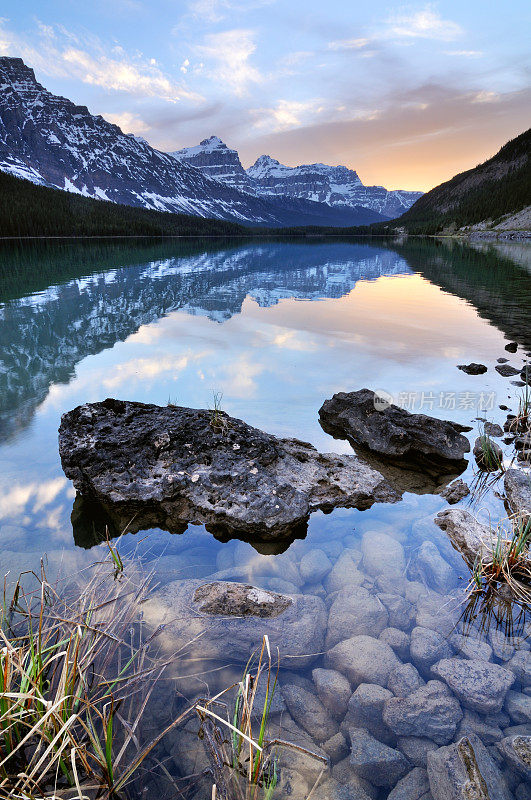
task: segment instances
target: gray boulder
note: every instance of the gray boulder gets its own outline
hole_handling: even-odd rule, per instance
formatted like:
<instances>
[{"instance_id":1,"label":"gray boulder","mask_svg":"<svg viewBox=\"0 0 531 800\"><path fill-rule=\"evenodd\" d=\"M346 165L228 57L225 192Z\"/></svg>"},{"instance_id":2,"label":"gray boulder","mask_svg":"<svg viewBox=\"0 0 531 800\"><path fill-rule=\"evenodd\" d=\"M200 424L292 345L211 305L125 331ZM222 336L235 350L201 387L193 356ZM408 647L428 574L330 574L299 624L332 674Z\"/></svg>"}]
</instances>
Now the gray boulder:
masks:
<instances>
[{"instance_id":1,"label":"gray boulder","mask_svg":"<svg viewBox=\"0 0 531 800\"><path fill-rule=\"evenodd\" d=\"M170 406L162 407L140 403L109 399L102 402L82 405L63 415L59 431L59 448L63 469L78 491L103 505L116 524L133 519L128 529L132 532L154 526L181 533L186 523L206 523L216 535L235 535L262 540L295 537L294 528L306 522L310 512L320 508L328 510L338 506L368 509L375 501L395 501L400 498L381 475L356 456L319 453L312 445L293 439L278 439L223 413Z\"/></svg>"},{"instance_id":2,"label":"gray boulder","mask_svg":"<svg viewBox=\"0 0 531 800\"><path fill-rule=\"evenodd\" d=\"M504 483L504 488L506 497L511 513L520 515L525 520L531 519L531 476L519 469L509 469L505 472Z\"/></svg>"},{"instance_id":3,"label":"gray boulder","mask_svg":"<svg viewBox=\"0 0 531 800\"><path fill-rule=\"evenodd\" d=\"M510 669L524 688L531 687L531 652L528 650L520 650L505 664L506 668Z\"/></svg>"},{"instance_id":4,"label":"gray boulder","mask_svg":"<svg viewBox=\"0 0 531 800\"><path fill-rule=\"evenodd\" d=\"M394 574L402 575L405 571L405 557L402 545L394 538L383 532L377 531L367 531L363 537L361 546L363 558L362 563L364 570L371 576L376 577L381 575Z\"/></svg>"},{"instance_id":5,"label":"gray boulder","mask_svg":"<svg viewBox=\"0 0 531 800\"><path fill-rule=\"evenodd\" d=\"M303 555L299 565L299 570L302 578L305 583L318 583L332 570L332 564L326 553L319 549L313 549Z\"/></svg>"},{"instance_id":6,"label":"gray boulder","mask_svg":"<svg viewBox=\"0 0 531 800\"><path fill-rule=\"evenodd\" d=\"M466 658L477 660L492 661L492 648L488 643L475 638L471 636L467 636L456 633L450 637L450 642L455 651Z\"/></svg>"},{"instance_id":7,"label":"gray boulder","mask_svg":"<svg viewBox=\"0 0 531 800\"><path fill-rule=\"evenodd\" d=\"M423 466L432 471L462 468L464 456L470 449L469 440L461 434L472 429L453 422L438 419L421 414L414 414L387 402L382 402L374 392L367 388L348 393L341 392L326 400L319 412L321 425L325 431L338 438L348 439L354 446L360 445L382 456Z\"/></svg>"},{"instance_id":8,"label":"gray boulder","mask_svg":"<svg viewBox=\"0 0 531 800\"><path fill-rule=\"evenodd\" d=\"M385 702L392 697L392 692L378 685L364 683L359 685L349 701L347 714L341 725L342 730L347 733L352 728L363 728L369 731L373 736L387 744L395 745L396 737L383 721L382 715Z\"/></svg>"},{"instance_id":9,"label":"gray boulder","mask_svg":"<svg viewBox=\"0 0 531 800\"><path fill-rule=\"evenodd\" d=\"M407 633L397 628L392 627L388 627L381 632L378 638L390 645L401 661L408 659L409 654L409 648L410 638Z\"/></svg>"},{"instance_id":10,"label":"gray boulder","mask_svg":"<svg viewBox=\"0 0 531 800\"><path fill-rule=\"evenodd\" d=\"M337 726L332 718L319 699L312 693L297 685L282 686L281 691L283 698L294 721L304 729L316 742L321 743L328 740L337 733Z\"/></svg>"},{"instance_id":11,"label":"gray boulder","mask_svg":"<svg viewBox=\"0 0 531 800\"><path fill-rule=\"evenodd\" d=\"M352 728L349 733L351 748L350 763L356 774L365 779L375 786L389 787L394 786L399 779L408 771L409 763L401 752L382 743L369 734L366 730L358 728Z\"/></svg>"},{"instance_id":12,"label":"gray boulder","mask_svg":"<svg viewBox=\"0 0 531 800\"><path fill-rule=\"evenodd\" d=\"M466 709L458 729L458 738L472 734L476 734L485 745L489 745L494 744L502 739L503 735L501 728L497 725L490 722L490 717L481 716L474 712Z\"/></svg>"},{"instance_id":13,"label":"gray boulder","mask_svg":"<svg viewBox=\"0 0 531 800\"><path fill-rule=\"evenodd\" d=\"M434 521L449 537L455 549L460 551L469 565L473 566L477 556L487 557L492 553L493 533L489 527L481 523L469 512L461 508L445 509L437 514Z\"/></svg>"},{"instance_id":14,"label":"gray boulder","mask_svg":"<svg viewBox=\"0 0 531 800\"><path fill-rule=\"evenodd\" d=\"M310 665L323 649L326 624L326 610L322 600L312 595L293 595L286 599L291 601L284 611L275 616L237 616L205 610L205 592L200 588L206 585L200 580L183 580L169 583L151 594L143 606L144 618L153 631L163 624L164 629L157 639L165 651L173 653L185 647L202 658L227 658L228 646L231 657L245 662L254 651L261 646L263 636L268 635L271 647L279 647L284 665L289 666L293 664L298 668ZM253 586L259 601L273 594ZM227 592L232 591L233 584L227 584ZM268 608L270 603L267 598L264 602ZM194 599L199 588L199 599ZM242 589L248 594L249 586ZM213 589L214 597L218 589Z\"/></svg>"},{"instance_id":15,"label":"gray boulder","mask_svg":"<svg viewBox=\"0 0 531 800\"><path fill-rule=\"evenodd\" d=\"M416 668L410 663L400 664L400 665L391 671L388 682L388 689L392 692L394 696L403 698L408 696L425 684Z\"/></svg>"},{"instance_id":16,"label":"gray boulder","mask_svg":"<svg viewBox=\"0 0 531 800\"><path fill-rule=\"evenodd\" d=\"M509 715L514 724L531 724L531 697L521 692L512 691L508 691L505 700L504 709Z\"/></svg>"},{"instance_id":17,"label":"gray boulder","mask_svg":"<svg viewBox=\"0 0 531 800\"><path fill-rule=\"evenodd\" d=\"M449 592L457 585L457 576L452 568L441 555L437 547L431 541L424 541L418 552L415 564L416 569L420 576L429 587L442 594Z\"/></svg>"},{"instance_id":18,"label":"gray boulder","mask_svg":"<svg viewBox=\"0 0 531 800\"><path fill-rule=\"evenodd\" d=\"M452 657L453 651L447 640L439 633L436 631L418 626L413 629L411 634L410 649L410 654L412 662L422 674L429 676L432 665L442 659Z\"/></svg>"},{"instance_id":19,"label":"gray boulder","mask_svg":"<svg viewBox=\"0 0 531 800\"><path fill-rule=\"evenodd\" d=\"M406 736L402 736L397 738L397 747L414 766L427 768L427 759L428 753L438 749L438 745L432 740L426 737Z\"/></svg>"},{"instance_id":20,"label":"gray boulder","mask_svg":"<svg viewBox=\"0 0 531 800\"><path fill-rule=\"evenodd\" d=\"M472 734L448 746L428 754L428 774L433 800L512 800L512 796L499 770L487 749L478 737Z\"/></svg>"},{"instance_id":21,"label":"gray boulder","mask_svg":"<svg viewBox=\"0 0 531 800\"><path fill-rule=\"evenodd\" d=\"M320 668L315 668L312 672L312 678L319 698L325 707L334 718L338 719L342 719L347 711L348 704L352 693L350 684L346 677L337 671Z\"/></svg>"},{"instance_id":22,"label":"gray boulder","mask_svg":"<svg viewBox=\"0 0 531 800\"><path fill-rule=\"evenodd\" d=\"M440 661L432 667L432 674L443 680L466 707L483 714L495 714L501 710L507 693L515 679L514 673L498 665L483 661L457 658L448 658Z\"/></svg>"},{"instance_id":23,"label":"gray boulder","mask_svg":"<svg viewBox=\"0 0 531 800\"><path fill-rule=\"evenodd\" d=\"M531 782L531 734L525 735L518 735L506 737L499 742L497 746L501 754L511 765L526 781Z\"/></svg>"},{"instance_id":24,"label":"gray boulder","mask_svg":"<svg viewBox=\"0 0 531 800\"><path fill-rule=\"evenodd\" d=\"M329 650L326 657L327 665L345 675L355 688L362 683L378 684L385 687L388 681L390 671L399 664L399 660L389 645L381 641L366 635L360 635L348 639L339 643Z\"/></svg>"},{"instance_id":25,"label":"gray boulder","mask_svg":"<svg viewBox=\"0 0 531 800\"><path fill-rule=\"evenodd\" d=\"M387 700L384 706L383 719L387 726L398 736L428 737L439 744L445 744L452 740L462 715L462 711L459 702L448 690L446 686L438 681L429 681L426 685L419 688L406 697L395 697Z\"/></svg>"},{"instance_id":26,"label":"gray boulder","mask_svg":"<svg viewBox=\"0 0 531 800\"><path fill-rule=\"evenodd\" d=\"M328 628L326 640L326 645L328 649L344 639L359 635L378 636L388 625L388 613L385 607L377 597L371 594L364 588L351 589L346 587L336 595L329 611Z\"/></svg>"},{"instance_id":27,"label":"gray boulder","mask_svg":"<svg viewBox=\"0 0 531 800\"><path fill-rule=\"evenodd\" d=\"M495 368L498 373L504 377L511 377L517 375L520 371L520 370L507 363L499 364L495 365Z\"/></svg>"},{"instance_id":28,"label":"gray boulder","mask_svg":"<svg viewBox=\"0 0 531 800\"><path fill-rule=\"evenodd\" d=\"M426 800L430 790L429 781L426 769L416 767L399 781L389 794L386 800Z\"/></svg>"}]
</instances>

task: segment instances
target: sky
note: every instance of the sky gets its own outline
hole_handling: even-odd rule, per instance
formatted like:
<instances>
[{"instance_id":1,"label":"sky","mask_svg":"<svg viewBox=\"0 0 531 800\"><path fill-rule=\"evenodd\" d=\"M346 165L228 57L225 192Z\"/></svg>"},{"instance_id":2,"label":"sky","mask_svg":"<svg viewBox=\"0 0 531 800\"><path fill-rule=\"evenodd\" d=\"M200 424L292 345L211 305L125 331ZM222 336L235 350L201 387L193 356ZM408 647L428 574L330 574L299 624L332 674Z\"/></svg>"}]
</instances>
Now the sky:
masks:
<instances>
[{"instance_id":1,"label":"sky","mask_svg":"<svg viewBox=\"0 0 531 800\"><path fill-rule=\"evenodd\" d=\"M245 168L265 153L290 166L315 162L344 165L356 170L365 184L424 191L493 155L503 143L529 127L531 114L530 64L529 53L531 6L523 0L456 0L407 3L342 0L67 0L9 0L0 6L0 55L22 56L46 89L66 97L145 139L160 150L175 150L216 134L238 151Z\"/></svg>"}]
</instances>

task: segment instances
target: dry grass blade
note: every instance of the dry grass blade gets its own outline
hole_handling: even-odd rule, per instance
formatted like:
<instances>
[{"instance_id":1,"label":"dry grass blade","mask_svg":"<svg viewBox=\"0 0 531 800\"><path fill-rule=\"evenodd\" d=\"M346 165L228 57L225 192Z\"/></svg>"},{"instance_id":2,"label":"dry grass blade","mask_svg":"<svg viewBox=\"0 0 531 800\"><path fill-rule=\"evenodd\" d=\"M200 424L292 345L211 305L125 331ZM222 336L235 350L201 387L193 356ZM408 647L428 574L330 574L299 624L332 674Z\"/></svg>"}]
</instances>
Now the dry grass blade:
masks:
<instances>
[{"instance_id":1,"label":"dry grass blade","mask_svg":"<svg viewBox=\"0 0 531 800\"><path fill-rule=\"evenodd\" d=\"M28 580L19 579L10 597L4 581L4 601L0 608L0 798L75 798L122 797L140 765L167 732L181 722L187 711L143 747L138 734L150 695L168 662L160 660L154 649L154 636L144 637L140 608L150 587L138 574L137 581L122 569L116 581L117 555L111 553L106 560L97 563L79 585L73 580L60 590L47 582L44 567L41 575L25 576L38 582L32 590L26 586Z\"/></svg>"}]
</instances>

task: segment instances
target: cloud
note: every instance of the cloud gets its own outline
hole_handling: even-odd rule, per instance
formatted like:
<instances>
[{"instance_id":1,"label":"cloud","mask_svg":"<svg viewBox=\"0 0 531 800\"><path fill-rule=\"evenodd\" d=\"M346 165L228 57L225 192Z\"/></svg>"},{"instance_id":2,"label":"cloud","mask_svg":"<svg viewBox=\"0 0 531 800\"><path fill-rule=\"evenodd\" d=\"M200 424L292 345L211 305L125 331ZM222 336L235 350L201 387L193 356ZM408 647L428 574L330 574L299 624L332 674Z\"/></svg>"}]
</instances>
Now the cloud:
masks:
<instances>
[{"instance_id":1,"label":"cloud","mask_svg":"<svg viewBox=\"0 0 531 800\"><path fill-rule=\"evenodd\" d=\"M76 78L87 84L98 86L106 90L120 91L139 97L157 97L171 103L183 99L196 102L203 100L200 96L190 91L182 84L178 84L157 66L155 59L144 59L139 56L132 58L118 45L111 49L114 57L108 56L109 49L96 36L87 37L84 41L61 26L54 27L37 23L37 40L34 44L30 37L16 34L7 29L5 20L0 20L0 54L21 56L29 65L46 75L64 78Z\"/></svg>"},{"instance_id":2,"label":"cloud","mask_svg":"<svg viewBox=\"0 0 531 800\"><path fill-rule=\"evenodd\" d=\"M271 4L276 0L192 0L189 4L189 13L194 17L200 18L211 23L216 23L221 21L226 17L229 12L239 14Z\"/></svg>"},{"instance_id":3,"label":"cloud","mask_svg":"<svg viewBox=\"0 0 531 800\"><path fill-rule=\"evenodd\" d=\"M328 43L328 48L332 50L346 50L361 49L365 47L369 44L371 40L367 38L351 38L347 39L333 41Z\"/></svg>"},{"instance_id":4,"label":"cloud","mask_svg":"<svg viewBox=\"0 0 531 800\"><path fill-rule=\"evenodd\" d=\"M311 117L322 112L324 108L321 101L317 99L306 101L292 101L280 99L274 107L266 108L251 109L250 113L254 120L254 128L266 128L272 131L281 131L299 127Z\"/></svg>"},{"instance_id":5,"label":"cloud","mask_svg":"<svg viewBox=\"0 0 531 800\"><path fill-rule=\"evenodd\" d=\"M150 126L146 123L138 116L130 112L125 111L121 113L109 113L105 112L101 115L110 122L118 126L125 133L132 133L136 135L141 135L150 130Z\"/></svg>"},{"instance_id":6,"label":"cloud","mask_svg":"<svg viewBox=\"0 0 531 800\"><path fill-rule=\"evenodd\" d=\"M463 33L461 26L450 20L443 19L435 9L433 5L429 4L420 10L408 13L404 11L392 15L386 20L387 30L387 35L396 38L410 39L417 38L422 38L446 41L452 41L460 37Z\"/></svg>"},{"instance_id":7,"label":"cloud","mask_svg":"<svg viewBox=\"0 0 531 800\"><path fill-rule=\"evenodd\" d=\"M501 97L497 92L483 90L479 92L472 97L471 102L476 103L494 103L500 101Z\"/></svg>"},{"instance_id":8,"label":"cloud","mask_svg":"<svg viewBox=\"0 0 531 800\"><path fill-rule=\"evenodd\" d=\"M455 50L453 51L445 51L445 55L462 57L473 58L480 57L484 55L483 51L469 50Z\"/></svg>"},{"instance_id":9,"label":"cloud","mask_svg":"<svg viewBox=\"0 0 531 800\"><path fill-rule=\"evenodd\" d=\"M263 77L260 73L250 62L250 58L256 50L253 31L244 29L234 29L206 36L203 44L196 47L196 51L210 64L208 71L209 77L223 84L237 96L242 96L247 94L250 84L257 84L263 82Z\"/></svg>"}]
</instances>

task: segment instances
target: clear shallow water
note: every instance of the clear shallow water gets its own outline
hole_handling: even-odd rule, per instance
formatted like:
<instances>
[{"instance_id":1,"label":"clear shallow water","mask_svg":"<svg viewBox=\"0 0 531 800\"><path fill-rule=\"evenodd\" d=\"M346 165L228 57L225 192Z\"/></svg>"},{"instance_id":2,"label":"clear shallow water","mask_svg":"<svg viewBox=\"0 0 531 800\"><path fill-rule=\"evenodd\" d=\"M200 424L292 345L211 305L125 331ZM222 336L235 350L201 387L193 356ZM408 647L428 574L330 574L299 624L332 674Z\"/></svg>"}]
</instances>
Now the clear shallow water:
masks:
<instances>
[{"instance_id":1,"label":"clear shallow water","mask_svg":"<svg viewBox=\"0 0 531 800\"><path fill-rule=\"evenodd\" d=\"M74 539L70 517L75 493L61 471L57 450L57 432L61 414L79 404L109 397L199 407L211 406L213 392L222 392L225 411L271 433L302 438L324 451L351 452L349 445L325 434L318 424L318 408L332 393L366 387L386 390L411 409L473 425L477 436L477 416L504 423L503 403L514 409L517 388L493 370L499 356L519 367L531 345L529 251L519 246L469 248L461 244L293 241L283 242L196 244L52 244L2 249L0 256L0 547L2 573L36 568L46 552L50 574L78 569L94 560L95 552L79 532ZM235 567L256 585L320 597L328 613L336 590L350 587L325 575L316 582L301 577L300 560L314 549L326 553L332 568L345 551L358 563L372 531L388 534L403 547L402 583L387 592L381 575L393 570L392 558L383 552L381 568L360 566L364 589L373 597L392 594L406 600L410 615L402 626L408 637L423 612L412 582L419 582L459 610L459 586L468 580L468 571L431 520L447 504L435 494L408 494L396 505L312 515L307 536L277 556L258 556L251 545L236 541L220 543L198 525L177 537L161 531L123 538L122 549L136 549L162 585L175 580L207 577ZM445 590L427 580L418 556L424 541L431 541L454 572ZM224 653L204 665L206 670L231 665L207 678L210 691L218 691L238 674L240 660ZM502 500L493 491L463 503L480 517L497 519L505 515ZM184 771L182 748L172 740L164 751L172 772ZM474 360L490 367L485 376L467 376L455 366ZM204 689L203 678L173 683L189 697ZM492 724L502 732L518 723L504 709ZM311 682L311 668L330 664L320 655L309 668L287 667ZM499 757L513 793L520 781ZM499 664L515 651L498 647L492 659ZM510 354L503 349L509 339L519 342L518 353ZM203 744L194 741L185 748L201 754ZM343 765L334 772L348 783L349 775ZM378 800L387 796L390 786L378 788ZM462 477L470 483L474 477L471 465ZM298 679L288 673L283 680L286 687ZM440 634L449 639L441 617ZM407 647L400 658L411 662ZM154 717L164 722L161 706ZM462 658L452 644L449 654ZM525 639L517 647L530 650Z\"/></svg>"}]
</instances>

